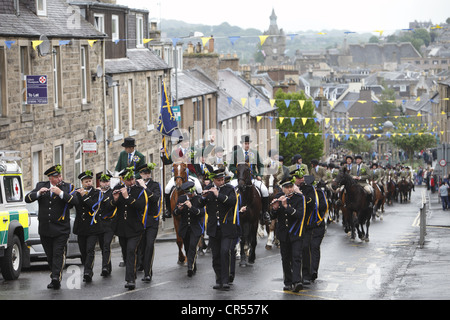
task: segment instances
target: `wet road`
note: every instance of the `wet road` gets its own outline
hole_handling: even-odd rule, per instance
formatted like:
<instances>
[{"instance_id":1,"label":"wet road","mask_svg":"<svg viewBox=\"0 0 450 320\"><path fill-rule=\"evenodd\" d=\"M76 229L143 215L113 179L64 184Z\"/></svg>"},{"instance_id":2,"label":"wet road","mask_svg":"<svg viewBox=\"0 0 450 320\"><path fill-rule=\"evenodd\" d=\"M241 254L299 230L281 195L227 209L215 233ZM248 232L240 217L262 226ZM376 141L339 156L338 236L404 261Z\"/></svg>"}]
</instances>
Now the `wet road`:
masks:
<instances>
[{"instance_id":1,"label":"wet road","mask_svg":"<svg viewBox=\"0 0 450 320\"><path fill-rule=\"evenodd\" d=\"M105 278L100 277L100 253L96 256L93 281L89 283L82 282L82 268L79 259L69 260L63 275L62 288L56 291L46 289L49 280L49 272L45 263L33 263L32 268L23 272L17 281L3 281L0 275L0 300L14 299L35 299L52 300L56 299L95 300L275 300L366 300L399 298L398 291L401 279L414 252L418 247L419 227L415 224L420 205L422 188L417 188L408 204L395 204L391 207L387 206L382 220L372 221L370 228L370 242L362 242L357 238L353 243L344 232L340 223L333 223L329 225L321 247L322 255L318 278L315 282L298 293L283 292L283 277L279 249L265 250L264 245L267 238L259 239L255 265L241 269L237 264L235 281L230 291L213 291L214 277L210 252L198 257L198 273L190 279L186 275L186 267L177 265L177 248L175 242L158 242L156 246L153 279L149 284L142 282L143 273L139 271L135 290L129 291L124 288L124 268L119 267L121 256L119 247L114 249L112 260L113 269L111 277Z\"/></svg>"}]
</instances>

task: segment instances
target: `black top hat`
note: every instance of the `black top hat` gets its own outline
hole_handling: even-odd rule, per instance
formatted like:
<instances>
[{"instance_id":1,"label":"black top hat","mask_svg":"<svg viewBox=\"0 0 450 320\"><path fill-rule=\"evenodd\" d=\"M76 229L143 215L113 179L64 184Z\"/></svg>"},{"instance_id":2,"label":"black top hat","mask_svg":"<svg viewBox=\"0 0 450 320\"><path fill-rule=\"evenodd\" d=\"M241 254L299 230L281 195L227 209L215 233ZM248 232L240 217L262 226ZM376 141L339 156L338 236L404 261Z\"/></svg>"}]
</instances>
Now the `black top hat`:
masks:
<instances>
[{"instance_id":1,"label":"black top hat","mask_svg":"<svg viewBox=\"0 0 450 320\"><path fill-rule=\"evenodd\" d=\"M126 139L125 137L123 144L122 142L122 147L134 147L136 146L135 141L135 139L133 138L127 137Z\"/></svg>"},{"instance_id":2,"label":"black top hat","mask_svg":"<svg viewBox=\"0 0 450 320\"><path fill-rule=\"evenodd\" d=\"M242 135L241 137L241 141L240 141L241 143L246 142L252 142L251 137L250 139L250 135Z\"/></svg>"},{"instance_id":3,"label":"black top hat","mask_svg":"<svg viewBox=\"0 0 450 320\"><path fill-rule=\"evenodd\" d=\"M194 186L195 188L195 183L191 181L186 181L188 182L184 182L181 187L182 190L187 193L191 193L192 192L191 190Z\"/></svg>"},{"instance_id":4,"label":"black top hat","mask_svg":"<svg viewBox=\"0 0 450 320\"><path fill-rule=\"evenodd\" d=\"M93 176L93 175L91 171L89 170L84 171L86 172L82 172L82 173L78 175L78 179L82 180L86 178L91 178L92 180Z\"/></svg>"},{"instance_id":5,"label":"black top hat","mask_svg":"<svg viewBox=\"0 0 450 320\"><path fill-rule=\"evenodd\" d=\"M57 164L59 165L55 165L46 170L44 173L47 176L56 176L60 174L61 174L62 169L61 165Z\"/></svg>"}]
</instances>

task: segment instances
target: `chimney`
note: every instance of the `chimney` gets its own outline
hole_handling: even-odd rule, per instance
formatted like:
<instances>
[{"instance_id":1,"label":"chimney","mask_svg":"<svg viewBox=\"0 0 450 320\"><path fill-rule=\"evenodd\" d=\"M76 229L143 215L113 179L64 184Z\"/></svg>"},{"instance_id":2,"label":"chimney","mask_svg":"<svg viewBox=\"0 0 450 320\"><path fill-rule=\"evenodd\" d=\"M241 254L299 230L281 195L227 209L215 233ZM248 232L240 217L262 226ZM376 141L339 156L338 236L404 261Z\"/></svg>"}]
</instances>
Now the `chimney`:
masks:
<instances>
[{"instance_id":1,"label":"chimney","mask_svg":"<svg viewBox=\"0 0 450 320\"><path fill-rule=\"evenodd\" d=\"M211 34L211 38L209 40L208 51L209 53L213 53L214 51L214 39L212 35Z\"/></svg>"}]
</instances>

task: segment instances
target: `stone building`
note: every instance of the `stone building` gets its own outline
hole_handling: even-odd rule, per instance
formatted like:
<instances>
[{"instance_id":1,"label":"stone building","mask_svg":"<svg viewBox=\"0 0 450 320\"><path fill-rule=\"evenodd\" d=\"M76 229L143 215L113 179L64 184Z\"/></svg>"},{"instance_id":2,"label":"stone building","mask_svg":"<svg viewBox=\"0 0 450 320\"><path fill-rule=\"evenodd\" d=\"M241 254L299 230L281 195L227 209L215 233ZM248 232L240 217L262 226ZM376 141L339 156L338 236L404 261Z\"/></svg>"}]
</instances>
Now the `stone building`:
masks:
<instances>
[{"instance_id":1,"label":"stone building","mask_svg":"<svg viewBox=\"0 0 450 320\"><path fill-rule=\"evenodd\" d=\"M265 56L264 65L267 66L279 66L285 63L286 36L283 29L279 29L277 23L277 17L273 8L270 18L270 25L268 30L264 32L264 36L268 36L264 42L262 46L263 55Z\"/></svg>"}]
</instances>

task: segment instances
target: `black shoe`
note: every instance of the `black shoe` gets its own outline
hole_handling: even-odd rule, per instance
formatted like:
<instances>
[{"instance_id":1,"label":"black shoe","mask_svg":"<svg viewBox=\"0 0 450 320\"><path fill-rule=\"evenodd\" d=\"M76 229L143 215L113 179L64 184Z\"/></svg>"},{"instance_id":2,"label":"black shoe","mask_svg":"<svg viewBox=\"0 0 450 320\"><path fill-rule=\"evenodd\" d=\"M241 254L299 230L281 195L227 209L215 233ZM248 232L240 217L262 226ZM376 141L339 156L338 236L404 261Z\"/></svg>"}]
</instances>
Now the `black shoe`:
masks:
<instances>
[{"instance_id":1,"label":"black shoe","mask_svg":"<svg viewBox=\"0 0 450 320\"><path fill-rule=\"evenodd\" d=\"M230 290L230 285L228 284L223 284L221 290L227 291Z\"/></svg>"},{"instance_id":2,"label":"black shoe","mask_svg":"<svg viewBox=\"0 0 450 320\"><path fill-rule=\"evenodd\" d=\"M317 278L318 277L317 273L312 273L311 280L314 282Z\"/></svg>"},{"instance_id":3,"label":"black shoe","mask_svg":"<svg viewBox=\"0 0 450 320\"><path fill-rule=\"evenodd\" d=\"M106 277L110 275L110 274L107 268L106 267L102 269L101 275L102 277Z\"/></svg>"},{"instance_id":4,"label":"black shoe","mask_svg":"<svg viewBox=\"0 0 450 320\"><path fill-rule=\"evenodd\" d=\"M188 277L192 277L192 276L194 272L192 269L188 269L187 274Z\"/></svg>"},{"instance_id":5,"label":"black shoe","mask_svg":"<svg viewBox=\"0 0 450 320\"><path fill-rule=\"evenodd\" d=\"M128 288L130 290L134 290L136 285L135 286L135 282L132 282L130 281L125 284L125 288Z\"/></svg>"},{"instance_id":6,"label":"black shoe","mask_svg":"<svg viewBox=\"0 0 450 320\"><path fill-rule=\"evenodd\" d=\"M303 288L303 286L301 282L299 282L293 285L293 290L291 291L295 292L298 292L302 290Z\"/></svg>"},{"instance_id":7,"label":"black shoe","mask_svg":"<svg viewBox=\"0 0 450 320\"><path fill-rule=\"evenodd\" d=\"M292 291L292 285L286 285L283 287L283 291Z\"/></svg>"},{"instance_id":8,"label":"black shoe","mask_svg":"<svg viewBox=\"0 0 450 320\"><path fill-rule=\"evenodd\" d=\"M47 285L48 290L49 289L53 289L57 290L60 289L61 286L60 281L56 280L57 279L52 279L50 284Z\"/></svg>"},{"instance_id":9,"label":"black shoe","mask_svg":"<svg viewBox=\"0 0 450 320\"><path fill-rule=\"evenodd\" d=\"M87 282L88 283L92 282L92 275L88 274L84 274L83 278L83 282Z\"/></svg>"},{"instance_id":10,"label":"black shoe","mask_svg":"<svg viewBox=\"0 0 450 320\"><path fill-rule=\"evenodd\" d=\"M311 283L312 282L308 279L303 279L303 285L310 285Z\"/></svg>"},{"instance_id":11,"label":"black shoe","mask_svg":"<svg viewBox=\"0 0 450 320\"><path fill-rule=\"evenodd\" d=\"M146 275L148 276L144 276L142 279L142 281L146 282L148 282L146 283L151 282L152 278L150 275Z\"/></svg>"}]
</instances>

